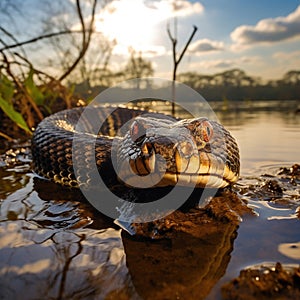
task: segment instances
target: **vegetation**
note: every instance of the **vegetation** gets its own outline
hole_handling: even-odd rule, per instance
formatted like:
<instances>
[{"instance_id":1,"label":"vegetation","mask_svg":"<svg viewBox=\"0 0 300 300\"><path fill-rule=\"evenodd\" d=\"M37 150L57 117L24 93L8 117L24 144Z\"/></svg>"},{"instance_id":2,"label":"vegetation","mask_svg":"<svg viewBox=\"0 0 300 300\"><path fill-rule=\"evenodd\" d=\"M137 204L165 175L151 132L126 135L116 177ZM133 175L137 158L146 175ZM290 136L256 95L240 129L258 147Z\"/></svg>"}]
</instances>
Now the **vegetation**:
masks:
<instances>
[{"instance_id":1,"label":"vegetation","mask_svg":"<svg viewBox=\"0 0 300 300\"><path fill-rule=\"evenodd\" d=\"M259 78L255 78L248 75L243 71L239 69L233 69L212 75L204 75L193 72L182 73L178 77L178 81L185 83L203 95L208 100L221 100L225 99L236 100L243 100L247 99L256 100L298 100L300 93L300 70L293 70L286 73L281 79L264 82Z\"/></svg>"},{"instance_id":2,"label":"vegetation","mask_svg":"<svg viewBox=\"0 0 300 300\"><path fill-rule=\"evenodd\" d=\"M41 5L40 9L44 11L36 26L28 39L20 41L17 34L18 30L10 31L8 26L14 26L16 18L23 19L23 24L29 24L28 19L33 16L22 15L22 6L26 5L24 1L18 0L13 1L3 0L0 4L0 15L2 22L0 28L1 35L0 44L0 138L11 140L17 137L28 137L40 121L46 116L59 110L85 104L103 89L125 80L133 78L150 77L154 75L154 69L151 62L144 59L141 52L137 52L133 49L128 49L130 56L128 61L120 65L118 70L112 68L111 57L116 41L107 40L102 33L97 31L95 27L95 11L100 9L99 5L105 5L109 0L93 0L87 1L75 0L71 6L69 2L60 2L49 0L42 0L36 5ZM287 73L279 80L264 82L260 79L251 77L241 70L234 69L212 75L205 75L194 72L178 74L176 80L188 85L199 92L208 100L280 99L299 99L300 91L300 70L293 70ZM178 58L173 50L174 62L176 67L184 53ZM175 51L176 40L169 34ZM173 75L177 72L175 67ZM40 51L39 55L34 56Z\"/></svg>"},{"instance_id":3,"label":"vegetation","mask_svg":"<svg viewBox=\"0 0 300 300\"><path fill-rule=\"evenodd\" d=\"M74 99L77 99L73 94L74 87L65 88L60 81L54 80L37 85L34 79L38 74L31 68L26 75L24 73L24 78L14 76L14 74L10 71L8 76L1 68L0 77L0 136L9 140L25 133L29 136L37 123L41 121L44 117L54 112L65 108L74 106ZM17 128L22 128L23 132L20 132Z\"/></svg>"}]
</instances>

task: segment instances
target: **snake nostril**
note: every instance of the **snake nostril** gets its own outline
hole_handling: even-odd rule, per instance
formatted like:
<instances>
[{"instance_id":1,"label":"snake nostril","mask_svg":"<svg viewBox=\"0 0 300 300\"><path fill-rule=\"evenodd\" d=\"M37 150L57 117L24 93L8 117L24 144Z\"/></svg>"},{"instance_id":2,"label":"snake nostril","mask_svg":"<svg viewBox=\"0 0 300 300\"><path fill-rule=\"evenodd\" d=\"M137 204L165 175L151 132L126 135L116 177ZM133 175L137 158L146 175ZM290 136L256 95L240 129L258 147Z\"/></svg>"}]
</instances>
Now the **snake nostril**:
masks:
<instances>
[{"instance_id":1,"label":"snake nostril","mask_svg":"<svg viewBox=\"0 0 300 300\"><path fill-rule=\"evenodd\" d=\"M189 142L185 142L187 141L180 143L180 150L183 155L187 157L191 156L193 154L194 150L194 149L193 145Z\"/></svg>"}]
</instances>

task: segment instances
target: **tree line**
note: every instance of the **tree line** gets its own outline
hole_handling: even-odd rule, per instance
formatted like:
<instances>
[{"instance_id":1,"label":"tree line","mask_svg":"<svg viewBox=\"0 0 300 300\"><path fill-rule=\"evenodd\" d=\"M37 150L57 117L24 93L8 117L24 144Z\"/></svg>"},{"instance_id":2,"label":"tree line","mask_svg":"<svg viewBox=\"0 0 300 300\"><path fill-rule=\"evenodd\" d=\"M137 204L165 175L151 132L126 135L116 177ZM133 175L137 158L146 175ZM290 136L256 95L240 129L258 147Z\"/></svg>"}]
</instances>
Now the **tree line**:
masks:
<instances>
[{"instance_id":1,"label":"tree line","mask_svg":"<svg viewBox=\"0 0 300 300\"><path fill-rule=\"evenodd\" d=\"M212 100L216 101L221 100L239 101L246 100L300 100L300 71L296 70L289 71L281 78L277 80L263 80L259 77L252 77L246 74L246 72L240 69L231 69L226 71L210 75L201 74L196 72L191 72L179 73L177 76L177 81L185 84L197 91L207 100ZM95 97L101 91L123 80L134 78L139 78L153 76L154 72L152 65L141 57L132 55L127 65L123 70L116 72L106 71L105 75L97 77L97 81L94 81L93 85L91 81L84 81L76 85L75 90L81 97L86 99Z\"/></svg>"},{"instance_id":2,"label":"tree line","mask_svg":"<svg viewBox=\"0 0 300 300\"><path fill-rule=\"evenodd\" d=\"M226 99L238 101L241 100L299 100L300 96L300 70L292 70L283 75L283 77L277 80L264 81L258 77L252 77L246 74L246 72L240 69L231 69L223 72L211 75L205 75L194 72L186 72L178 75L178 81L179 81L191 87L203 95L208 100L222 100Z\"/></svg>"}]
</instances>

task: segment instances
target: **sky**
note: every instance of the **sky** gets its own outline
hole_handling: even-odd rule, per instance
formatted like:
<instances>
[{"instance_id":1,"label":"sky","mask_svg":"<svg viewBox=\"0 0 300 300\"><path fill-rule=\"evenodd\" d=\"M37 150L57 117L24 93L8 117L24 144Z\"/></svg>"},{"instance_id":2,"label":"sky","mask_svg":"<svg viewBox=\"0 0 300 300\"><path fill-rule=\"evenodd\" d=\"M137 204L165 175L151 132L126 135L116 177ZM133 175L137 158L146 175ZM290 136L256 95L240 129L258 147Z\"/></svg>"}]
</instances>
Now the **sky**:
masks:
<instances>
[{"instance_id":1,"label":"sky","mask_svg":"<svg viewBox=\"0 0 300 300\"><path fill-rule=\"evenodd\" d=\"M262 78L266 80L279 79L288 71L300 69L300 0L203 0L199 1L189 0L111 0L103 7L98 6L95 22L95 30L102 33L110 40L118 42L114 48L110 63L110 67L116 70L125 65L129 57L131 49L141 53L142 57L152 62L155 77L170 79L173 67L172 52L172 45L167 32L168 25L172 36L177 38L177 55L179 55L193 31L193 25L198 28L194 37L183 59L179 64L178 73L187 72L195 72L203 74L213 74L222 72L229 69L239 68L245 71L248 75ZM37 36L36 30L41 29L38 21L49 16L47 7L43 1L35 0L17 1L1 0L0 6L10 2L12 11L17 14L12 23L8 13L6 20L4 14L1 21L8 30L12 24L19 28L16 37L20 41ZM75 0L51 1L56 7L59 16L60 5L73 7L73 13L69 17L73 22L73 28L79 27L78 18L74 18ZM17 9L25 11L21 16L26 17L22 22ZM82 0L81 2L88 7L89 0ZM42 53L41 61L46 59ZM39 50L37 46L32 53ZM18 3L16 8L11 5ZM99 0L100 5L105 0ZM52 15L53 20L58 16Z\"/></svg>"},{"instance_id":2,"label":"sky","mask_svg":"<svg viewBox=\"0 0 300 300\"><path fill-rule=\"evenodd\" d=\"M96 29L105 33L109 38L116 39L117 45L114 50L113 61L119 65L128 54L129 47L141 52L143 57L153 63L156 77L169 78L173 67L172 54L172 45L167 33L168 25L172 34L178 38L177 49L179 55L193 30L193 26L197 26L198 29L179 67L178 72L196 72L204 74L212 74L222 72L228 69L241 68L248 74L266 79L280 79L288 70L299 69L300 63L300 1L290 0L286 1L278 0L205 0L199 1L177 0L114 0L101 10L97 16Z\"/></svg>"}]
</instances>

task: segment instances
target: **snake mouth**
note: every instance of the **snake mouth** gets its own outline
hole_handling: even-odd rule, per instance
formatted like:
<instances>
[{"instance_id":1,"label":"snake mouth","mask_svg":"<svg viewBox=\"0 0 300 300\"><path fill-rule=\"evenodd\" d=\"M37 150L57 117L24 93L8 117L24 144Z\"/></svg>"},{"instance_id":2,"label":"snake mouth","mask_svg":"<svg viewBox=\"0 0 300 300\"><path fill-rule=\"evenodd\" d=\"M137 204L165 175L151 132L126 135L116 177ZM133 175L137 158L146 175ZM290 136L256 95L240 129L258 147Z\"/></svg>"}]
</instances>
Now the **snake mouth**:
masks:
<instances>
[{"instance_id":1,"label":"snake mouth","mask_svg":"<svg viewBox=\"0 0 300 300\"><path fill-rule=\"evenodd\" d=\"M207 188L205 187L214 188L223 188L230 185L231 181L218 174L186 174L166 172L163 175L156 172L145 175L140 175L133 174L136 176L132 176L129 174L127 174L126 179L122 178L121 180L126 185L130 187L137 188L135 187L144 188L137 184L140 177L146 177L148 182L150 182L152 187L160 187L173 186L177 185L195 188ZM236 178L237 181L237 176L232 173L232 178Z\"/></svg>"},{"instance_id":2,"label":"snake mouth","mask_svg":"<svg viewBox=\"0 0 300 300\"><path fill-rule=\"evenodd\" d=\"M166 170L158 164L162 164L162 156L155 153L155 149L151 143L147 142L142 144L140 150L140 155L128 160L130 168L125 167L126 161L122 163L123 168L123 172L121 180L128 186L135 187L138 180L142 177L147 177L148 181L152 183L154 187L161 187L180 184L179 185L192 187L203 188L207 186L214 188L223 188L229 185L232 181L236 181L238 177L221 159L205 152L196 152L191 150L189 145L185 145L185 148L176 149L174 156L175 167L170 170Z\"/></svg>"},{"instance_id":3,"label":"snake mouth","mask_svg":"<svg viewBox=\"0 0 300 300\"><path fill-rule=\"evenodd\" d=\"M165 186L178 184L182 186L194 187L199 188L204 188L208 186L211 188L223 188L229 185L230 183L229 181L224 178L220 175L216 174L192 174L170 173L166 173L163 177L161 181L157 186Z\"/></svg>"}]
</instances>

